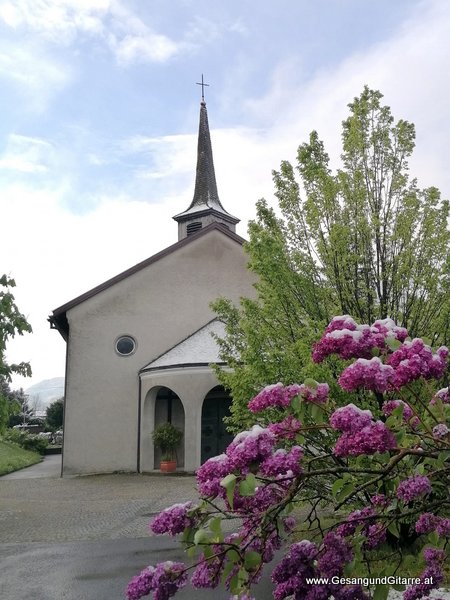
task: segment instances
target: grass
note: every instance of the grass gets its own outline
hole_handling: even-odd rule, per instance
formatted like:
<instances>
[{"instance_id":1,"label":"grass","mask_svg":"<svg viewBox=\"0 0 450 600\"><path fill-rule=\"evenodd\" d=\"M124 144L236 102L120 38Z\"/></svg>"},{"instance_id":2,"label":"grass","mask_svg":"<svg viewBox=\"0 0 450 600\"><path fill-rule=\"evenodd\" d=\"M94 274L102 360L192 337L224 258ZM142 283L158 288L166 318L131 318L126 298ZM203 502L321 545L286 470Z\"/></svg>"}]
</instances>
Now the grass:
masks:
<instances>
[{"instance_id":1,"label":"grass","mask_svg":"<svg viewBox=\"0 0 450 600\"><path fill-rule=\"evenodd\" d=\"M42 458L40 454L23 449L15 444L3 441L0 441L0 476L18 470L36 463L40 462Z\"/></svg>"}]
</instances>

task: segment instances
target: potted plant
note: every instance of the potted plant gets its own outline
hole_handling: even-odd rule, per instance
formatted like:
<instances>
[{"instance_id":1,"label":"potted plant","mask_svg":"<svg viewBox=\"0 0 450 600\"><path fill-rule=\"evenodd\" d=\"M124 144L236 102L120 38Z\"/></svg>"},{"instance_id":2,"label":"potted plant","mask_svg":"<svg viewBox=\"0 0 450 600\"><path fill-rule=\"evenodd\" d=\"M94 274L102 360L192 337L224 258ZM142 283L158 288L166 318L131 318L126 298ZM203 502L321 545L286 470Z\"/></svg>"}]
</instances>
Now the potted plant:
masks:
<instances>
[{"instance_id":1,"label":"potted plant","mask_svg":"<svg viewBox=\"0 0 450 600\"><path fill-rule=\"evenodd\" d=\"M180 443L183 436L183 432L172 424L167 422L157 426L154 430L152 435L155 446L161 450L162 456L160 463L160 468L162 472L174 472L176 468L176 450Z\"/></svg>"}]
</instances>

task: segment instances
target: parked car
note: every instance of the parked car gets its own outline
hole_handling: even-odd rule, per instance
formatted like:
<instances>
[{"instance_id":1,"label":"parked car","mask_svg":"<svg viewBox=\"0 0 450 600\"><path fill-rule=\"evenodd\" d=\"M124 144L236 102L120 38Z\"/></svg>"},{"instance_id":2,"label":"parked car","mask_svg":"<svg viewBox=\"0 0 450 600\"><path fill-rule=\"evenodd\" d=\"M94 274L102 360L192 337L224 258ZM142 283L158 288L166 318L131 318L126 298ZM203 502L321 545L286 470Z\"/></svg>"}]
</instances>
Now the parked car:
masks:
<instances>
[{"instance_id":1,"label":"parked car","mask_svg":"<svg viewBox=\"0 0 450 600\"><path fill-rule=\"evenodd\" d=\"M63 438L63 430L58 430L53 434L53 438L52 443L55 444L59 445L62 444Z\"/></svg>"}]
</instances>

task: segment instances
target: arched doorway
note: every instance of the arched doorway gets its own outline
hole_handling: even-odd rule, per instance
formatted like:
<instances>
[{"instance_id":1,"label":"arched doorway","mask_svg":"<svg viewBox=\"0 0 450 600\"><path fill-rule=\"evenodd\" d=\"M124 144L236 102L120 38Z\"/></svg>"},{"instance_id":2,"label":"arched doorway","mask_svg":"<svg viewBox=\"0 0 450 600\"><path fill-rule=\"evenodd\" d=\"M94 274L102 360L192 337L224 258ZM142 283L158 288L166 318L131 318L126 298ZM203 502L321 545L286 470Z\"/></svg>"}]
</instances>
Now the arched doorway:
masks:
<instances>
[{"instance_id":1,"label":"arched doorway","mask_svg":"<svg viewBox=\"0 0 450 600\"><path fill-rule=\"evenodd\" d=\"M154 420L155 426L168 422L173 424L176 427L185 432L185 417L183 404L180 399L170 388L164 387L160 387L157 392L155 400L155 411ZM183 439L177 452L177 467L184 467L184 439ZM154 464L154 468L159 469L161 457L161 451L155 447Z\"/></svg>"},{"instance_id":2,"label":"arched doorway","mask_svg":"<svg viewBox=\"0 0 450 600\"><path fill-rule=\"evenodd\" d=\"M201 425L201 462L202 464L211 457L216 456L224 452L226 448L233 439L233 435L227 432L223 420L225 417L230 415L231 398L222 386L215 386L206 396L203 403Z\"/></svg>"}]
</instances>

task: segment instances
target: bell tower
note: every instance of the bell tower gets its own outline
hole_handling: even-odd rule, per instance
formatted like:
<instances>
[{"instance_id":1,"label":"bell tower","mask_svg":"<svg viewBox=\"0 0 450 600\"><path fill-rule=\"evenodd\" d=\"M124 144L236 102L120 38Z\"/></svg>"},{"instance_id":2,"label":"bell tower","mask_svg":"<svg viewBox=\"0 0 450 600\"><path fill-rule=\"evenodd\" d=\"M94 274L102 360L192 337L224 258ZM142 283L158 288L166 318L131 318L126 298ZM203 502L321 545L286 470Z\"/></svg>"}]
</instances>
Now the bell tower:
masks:
<instances>
[{"instance_id":1,"label":"bell tower","mask_svg":"<svg viewBox=\"0 0 450 600\"><path fill-rule=\"evenodd\" d=\"M239 219L228 213L221 204L218 194L216 181L206 105L203 92L204 85L202 76L202 100L200 104L200 114L198 140L197 161L195 187L193 199L189 207L183 212L173 217L178 223L178 240L188 237L208 225L214 222L222 223L234 232Z\"/></svg>"}]
</instances>

